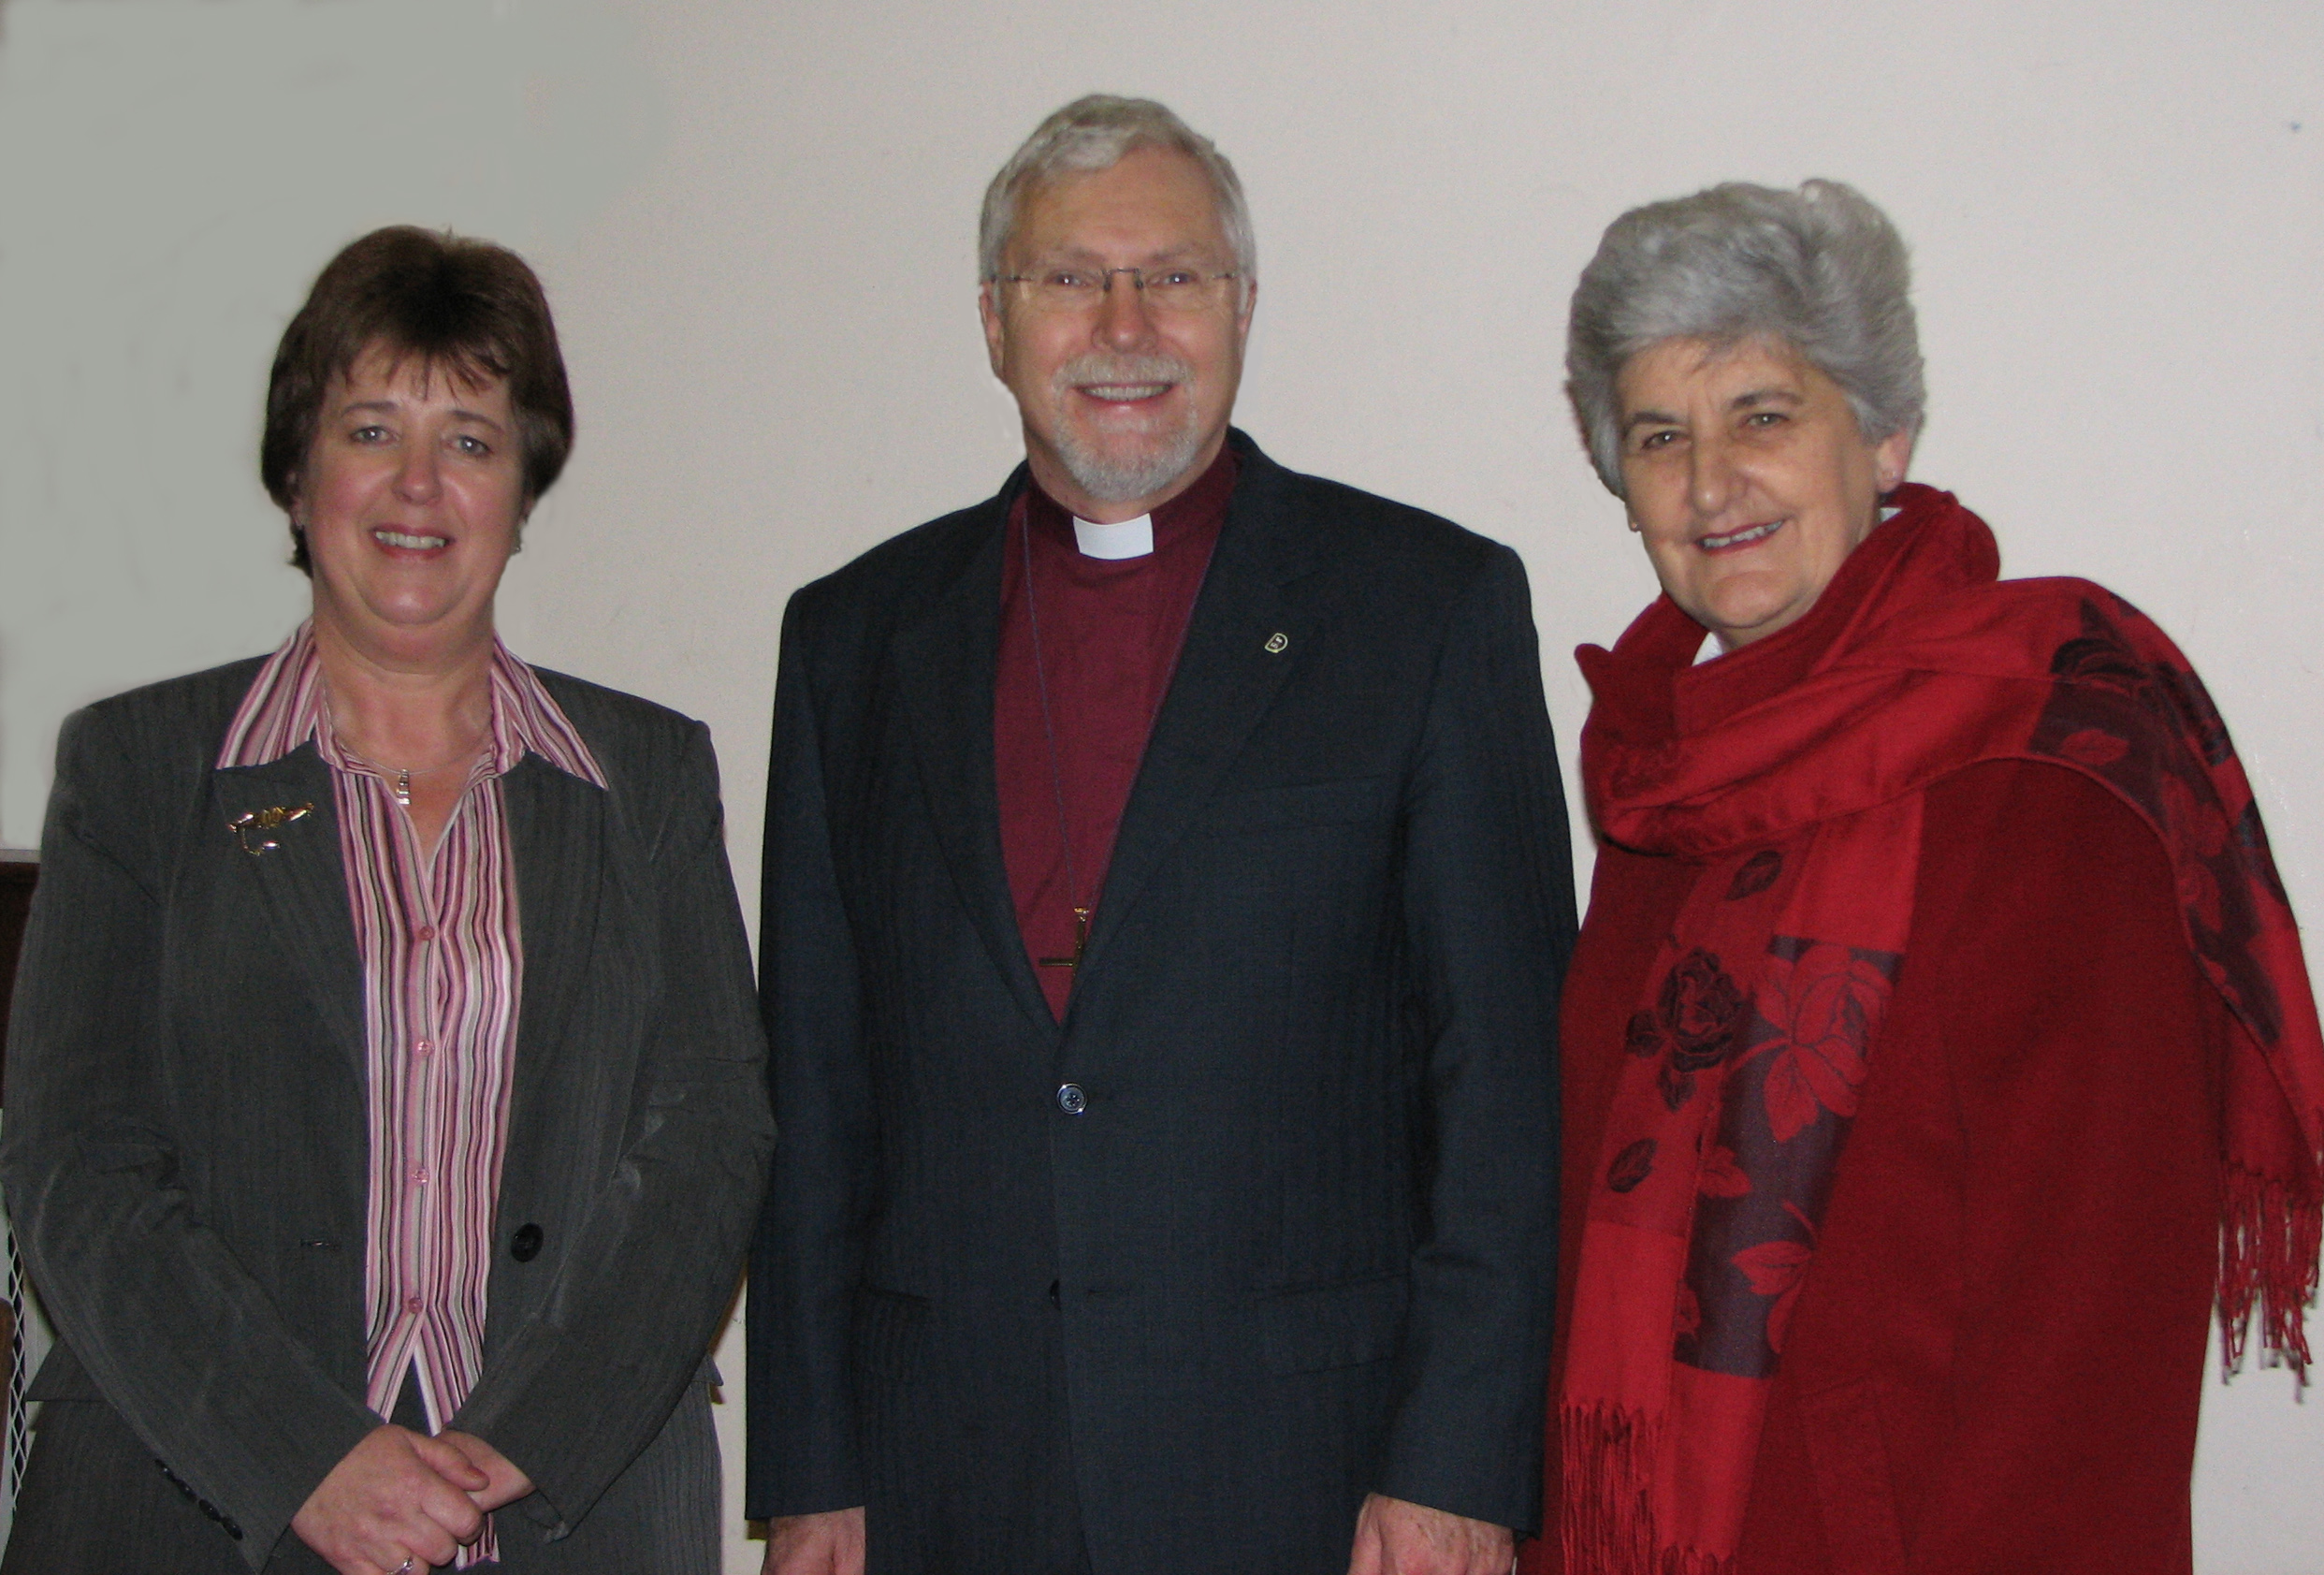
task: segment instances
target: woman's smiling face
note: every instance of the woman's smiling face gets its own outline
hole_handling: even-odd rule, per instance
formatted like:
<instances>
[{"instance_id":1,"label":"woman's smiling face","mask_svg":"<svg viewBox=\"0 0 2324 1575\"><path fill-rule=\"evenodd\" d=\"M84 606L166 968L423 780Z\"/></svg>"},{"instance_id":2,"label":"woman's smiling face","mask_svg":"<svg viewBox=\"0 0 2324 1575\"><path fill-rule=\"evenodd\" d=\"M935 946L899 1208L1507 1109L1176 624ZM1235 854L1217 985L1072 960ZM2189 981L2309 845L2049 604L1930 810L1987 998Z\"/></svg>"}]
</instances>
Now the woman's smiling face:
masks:
<instances>
[{"instance_id":1,"label":"woman's smiling face","mask_svg":"<svg viewBox=\"0 0 2324 1575\"><path fill-rule=\"evenodd\" d=\"M480 619L488 628L494 593L516 541L524 505L520 445L505 379L472 384L457 369L373 346L326 390L315 438L298 483L298 513L312 561L316 615L350 635L406 648L472 634Z\"/></svg>"},{"instance_id":2,"label":"woman's smiling face","mask_svg":"<svg viewBox=\"0 0 2324 1575\"><path fill-rule=\"evenodd\" d=\"M1617 381L1621 424L1621 466L1630 519L1642 537L1664 592L1732 650L1787 626L1811 608L1846 558L1877 524L1880 497L1902 481L1912 445L1910 430L1867 444L1841 387L1785 344L1758 339L1724 346L1691 338L1657 342L1628 358Z\"/></svg>"}]
</instances>

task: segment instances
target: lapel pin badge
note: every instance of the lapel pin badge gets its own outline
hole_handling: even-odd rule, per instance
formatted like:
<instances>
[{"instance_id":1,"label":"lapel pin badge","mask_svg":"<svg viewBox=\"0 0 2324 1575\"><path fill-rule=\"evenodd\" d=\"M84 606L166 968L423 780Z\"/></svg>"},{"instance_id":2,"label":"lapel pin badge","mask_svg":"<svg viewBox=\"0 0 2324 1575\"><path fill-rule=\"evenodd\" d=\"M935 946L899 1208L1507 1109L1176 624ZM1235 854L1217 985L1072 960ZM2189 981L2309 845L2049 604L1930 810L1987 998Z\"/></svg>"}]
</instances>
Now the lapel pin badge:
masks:
<instances>
[{"instance_id":1,"label":"lapel pin badge","mask_svg":"<svg viewBox=\"0 0 2324 1575\"><path fill-rule=\"evenodd\" d=\"M1264 649L1270 654L1280 654L1287 649L1288 641L1286 634L1278 632L1271 634L1265 643Z\"/></svg>"},{"instance_id":2,"label":"lapel pin badge","mask_svg":"<svg viewBox=\"0 0 2324 1575\"><path fill-rule=\"evenodd\" d=\"M312 813L313 806L310 803L290 807L271 807L240 814L227 822L243 851L254 856L278 848L279 844L264 834L286 824L302 819ZM260 834L260 840L253 841L253 833Z\"/></svg>"}]
</instances>

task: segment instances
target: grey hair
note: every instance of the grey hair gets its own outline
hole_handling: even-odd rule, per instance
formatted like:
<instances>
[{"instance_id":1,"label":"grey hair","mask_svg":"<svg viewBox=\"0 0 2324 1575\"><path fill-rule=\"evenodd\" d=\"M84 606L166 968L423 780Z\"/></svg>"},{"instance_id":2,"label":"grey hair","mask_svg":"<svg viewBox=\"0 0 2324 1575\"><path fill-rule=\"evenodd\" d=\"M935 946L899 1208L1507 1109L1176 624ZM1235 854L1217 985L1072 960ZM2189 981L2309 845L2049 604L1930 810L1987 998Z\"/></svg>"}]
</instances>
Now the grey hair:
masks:
<instances>
[{"instance_id":1,"label":"grey hair","mask_svg":"<svg viewBox=\"0 0 2324 1575\"><path fill-rule=\"evenodd\" d=\"M1149 146L1166 148L1189 157L1201 169L1213 192L1221 226L1234 256L1245 301L1256 270L1256 239L1242 187L1232 166L1209 139L1194 131L1169 109L1155 100L1089 94L1049 115L994 177L984 197L980 227L980 282L995 282L1025 194L1063 175L1107 170L1131 153Z\"/></svg>"},{"instance_id":2,"label":"grey hair","mask_svg":"<svg viewBox=\"0 0 2324 1575\"><path fill-rule=\"evenodd\" d=\"M1841 387L1867 444L1920 430L1925 399L1906 245L1883 212L1851 185L1812 179L1794 191L1734 182L1631 210L1613 222L1576 288L1569 320L1566 386L1586 448L1605 486L1623 497L1618 375L1630 357L1660 341L1696 338L1722 346L1763 338L1786 344Z\"/></svg>"}]
</instances>

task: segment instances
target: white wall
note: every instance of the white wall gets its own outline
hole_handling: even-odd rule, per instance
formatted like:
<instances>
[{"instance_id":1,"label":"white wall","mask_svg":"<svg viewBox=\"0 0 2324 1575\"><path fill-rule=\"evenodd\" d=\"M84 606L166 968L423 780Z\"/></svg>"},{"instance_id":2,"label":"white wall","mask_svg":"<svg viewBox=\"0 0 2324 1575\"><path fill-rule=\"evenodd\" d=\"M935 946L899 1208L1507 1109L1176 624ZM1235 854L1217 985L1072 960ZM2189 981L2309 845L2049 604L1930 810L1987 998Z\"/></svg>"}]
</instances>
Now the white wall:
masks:
<instances>
[{"instance_id":1,"label":"white wall","mask_svg":"<svg viewBox=\"0 0 2324 1575\"><path fill-rule=\"evenodd\" d=\"M973 212L985 178L1044 111L1092 87L1156 95L1213 134L1244 173L1257 216L1265 279L1242 420L1280 459L1431 507L1521 548L1533 574L1552 712L1569 745L1587 703L1566 651L1615 634L1652 591L1645 564L1572 441L1558 389L1566 293L1604 224L1625 206L1721 179L1848 178L1886 206L1915 247L1932 417L1914 474L1956 490L2000 531L2010 571L2100 576L2157 616L2191 651L2240 736L2296 901L2324 905L2324 759L2309 613L2324 591L2324 13L2313 1L1862 0L1285 4L616 4L611 0L14 0L0 7L0 844L36 840L54 725L71 707L129 684L269 648L304 601L252 459L270 346L318 266L347 238L386 221L446 224L518 246L543 271L559 312L581 412L580 445L503 592L503 628L520 654L675 704L713 722L726 763L736 871L751 902L776 626L789 591L889 533L993 489L1017 452L1010 408L985 372L972 309ZM2257 1372L2208 1393L2198 1486L2199 1567L2214 1575L2316 1569L2324 1535L2324 1407L2295 1407L2286 1375Z\"/></svg>"}]
</instances>

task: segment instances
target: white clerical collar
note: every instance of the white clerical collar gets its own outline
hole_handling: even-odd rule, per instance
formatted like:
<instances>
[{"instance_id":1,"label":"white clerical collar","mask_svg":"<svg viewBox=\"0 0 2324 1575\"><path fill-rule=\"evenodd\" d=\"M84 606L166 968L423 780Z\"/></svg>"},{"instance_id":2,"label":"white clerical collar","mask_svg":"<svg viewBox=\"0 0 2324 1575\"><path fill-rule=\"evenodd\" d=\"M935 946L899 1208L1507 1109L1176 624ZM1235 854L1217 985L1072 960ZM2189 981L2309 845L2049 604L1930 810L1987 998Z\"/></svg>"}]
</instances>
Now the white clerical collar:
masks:
<instances>
[{"instance_id":1,"label":"white clerical collar","mask_svg":"<svg viewBox=\"0 0 2324 1575\"><path fill-rule=\"evenodd\" d=\"M1149 513L1123 522L1109 524L1093 523L1076 517L1073 522L1079 550L1085 556L1109 561L1127 560L1150 555L1154 550L1153 517Z\"/></svg>"}]
</instances>

